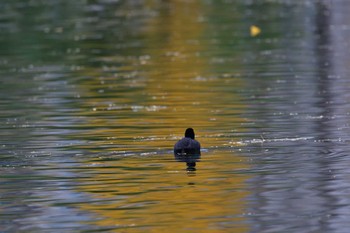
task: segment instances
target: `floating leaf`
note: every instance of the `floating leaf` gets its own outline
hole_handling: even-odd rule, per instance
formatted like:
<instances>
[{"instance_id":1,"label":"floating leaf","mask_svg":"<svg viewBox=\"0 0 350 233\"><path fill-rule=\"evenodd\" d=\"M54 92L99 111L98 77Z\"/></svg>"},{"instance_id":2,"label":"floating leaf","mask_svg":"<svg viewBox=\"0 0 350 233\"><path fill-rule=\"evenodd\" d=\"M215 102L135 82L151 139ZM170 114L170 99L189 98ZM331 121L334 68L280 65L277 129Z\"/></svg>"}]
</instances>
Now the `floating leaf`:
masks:
<instances>
[{"instance_id":1,"label":"floating leaf","mask_svg":"<svg viewBox=\"0 0 350 233\"><path fill-rule=\"evenodd\" d=\"M254 25L251 25L250 30L250 34L253 38L254 37L261 33L261 29L258 27Z\"/></svg>"}]
</instances>

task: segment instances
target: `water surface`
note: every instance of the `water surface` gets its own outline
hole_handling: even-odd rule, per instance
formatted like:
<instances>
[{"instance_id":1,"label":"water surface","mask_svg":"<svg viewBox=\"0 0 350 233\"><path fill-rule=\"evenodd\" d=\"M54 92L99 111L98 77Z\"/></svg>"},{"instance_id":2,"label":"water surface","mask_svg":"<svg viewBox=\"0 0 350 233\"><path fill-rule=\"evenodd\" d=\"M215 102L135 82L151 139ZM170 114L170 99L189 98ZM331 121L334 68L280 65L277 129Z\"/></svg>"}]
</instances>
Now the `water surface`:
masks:
<instances>
[{"instance_id":1,"label":"water surface","mask_svg":"<svg viewBox=\"0 0 350 233\"><path fill-rule=\"evenodd\" d=\"M349 59L349 23L346 1L139 1L100 0L96 1L25 1L17 0L0 3L0 214L0 232L7 232L277 232L347 232L350 202L348 196L350 188L348 167L350 106L348 102L350 90L347 63ZM172 148L187 127L193 127L203 147L201 161L197 163L196 171L186 171L186 164L174 159ZM251 36L248 30L254 24L262 30L259 35Z\"/></svg>"}]
</instances>

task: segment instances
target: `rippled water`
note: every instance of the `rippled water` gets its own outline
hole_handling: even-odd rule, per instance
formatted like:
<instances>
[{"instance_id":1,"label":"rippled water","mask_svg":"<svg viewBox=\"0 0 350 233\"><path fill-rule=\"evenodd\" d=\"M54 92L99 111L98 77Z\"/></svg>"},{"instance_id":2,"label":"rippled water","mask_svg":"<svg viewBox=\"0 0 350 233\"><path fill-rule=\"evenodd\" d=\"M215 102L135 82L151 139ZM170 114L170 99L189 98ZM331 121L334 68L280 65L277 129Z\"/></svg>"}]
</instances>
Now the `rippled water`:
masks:
<instances>
[{"instance_id":1,"label":"rippled water","mask_svg":"<svg viewBox=\"0 0 350 233\"><path fill-rule=\"evenodd\" d=\"M4 0L0 5L0 232L277 232L348 232L350 211L349 133L350 93L348 62L350 28L347 1L158 1L80 0L74 1ZM181 138L186 127L193 127L203 147L201 161L197 163L196 171L187 171L185 163L176 161L172 151L174 143ZM249 28L255 24L262 32L257 35L250 34Z\"/></svg>"}]
</instances>

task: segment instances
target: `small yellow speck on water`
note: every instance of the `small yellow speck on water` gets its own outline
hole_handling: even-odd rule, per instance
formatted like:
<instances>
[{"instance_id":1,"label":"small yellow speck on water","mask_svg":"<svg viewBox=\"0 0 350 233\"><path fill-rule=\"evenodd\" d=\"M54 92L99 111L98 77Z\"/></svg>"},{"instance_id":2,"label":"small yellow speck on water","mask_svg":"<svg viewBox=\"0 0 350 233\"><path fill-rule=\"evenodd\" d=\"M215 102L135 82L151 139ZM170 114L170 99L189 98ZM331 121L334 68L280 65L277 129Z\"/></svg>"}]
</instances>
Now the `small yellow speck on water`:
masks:
<instances>
[{"instance_id":1,"label":"small yellow speck on water","mask_svg":"<svg viewBox=\"0 0 350 233\"><path fill-rule=\"evenodd\" d=\"M251 25L250 28L250 34L253 38L254 37L261 33L261 29L258 27L254 25Z\"/></svg>"}]
</instances>

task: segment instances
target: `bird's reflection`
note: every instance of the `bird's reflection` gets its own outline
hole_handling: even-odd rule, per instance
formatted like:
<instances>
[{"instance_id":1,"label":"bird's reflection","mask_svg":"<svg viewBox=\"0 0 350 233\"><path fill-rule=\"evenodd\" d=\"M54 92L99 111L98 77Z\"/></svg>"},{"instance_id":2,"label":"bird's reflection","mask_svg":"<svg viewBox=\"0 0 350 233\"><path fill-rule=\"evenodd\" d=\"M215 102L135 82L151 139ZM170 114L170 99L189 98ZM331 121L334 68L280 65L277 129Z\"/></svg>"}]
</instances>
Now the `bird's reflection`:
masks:
<instances>
[{"instance_id":1,"label":"bird's reflection","mask_svg":"<svg viewBox=\"0 0 350 233\"><path fill-rule=\"evenodd\" d=\"M186 170L189 171L196 171L196 162L199 162L201 157L201 154L199 153L189 153L183 152L185 153L180 153L174 152L175 160L181 162L185 162L187 166Z\"/></svg>"}]
</instances>

